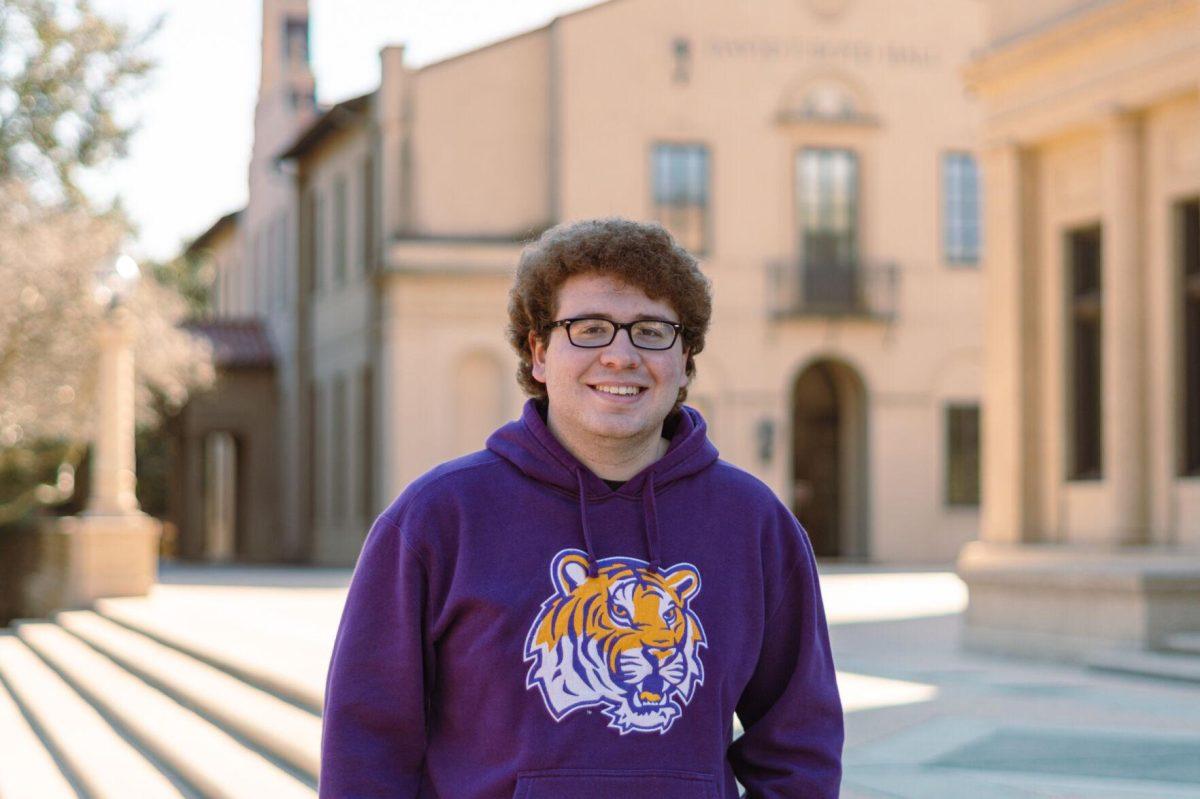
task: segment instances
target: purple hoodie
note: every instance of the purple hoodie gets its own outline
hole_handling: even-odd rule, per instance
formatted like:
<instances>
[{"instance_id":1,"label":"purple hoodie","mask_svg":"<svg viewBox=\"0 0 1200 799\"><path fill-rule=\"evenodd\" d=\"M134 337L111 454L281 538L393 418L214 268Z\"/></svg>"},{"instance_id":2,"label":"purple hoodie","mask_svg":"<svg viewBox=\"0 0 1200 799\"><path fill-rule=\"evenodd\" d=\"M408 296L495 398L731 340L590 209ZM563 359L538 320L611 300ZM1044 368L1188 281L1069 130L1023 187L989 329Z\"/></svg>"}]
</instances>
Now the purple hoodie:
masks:
<instances>
[{"instance_id":1,"label":"purple hoodie","mask_svg":"<svg viewBox=\"0 0 1200 799\"><path fill-rule=\"evenodd\" d=\"M758 479L718 459L699 414L687 406L679 413L667 453L614 492L554 439L532 400L520 420L503 426L487 441L487 450L446 463L414 482L376 521L360 554L337 637L327 683L319 794L326 799L378 797L460 799L602 799L627 792L667 799L728 799L738 796L735 777L753 799L837 797L844 727L812 550L796 519ZM746 733L732 742L735 711Z\"/></svg>"}]
</instances>

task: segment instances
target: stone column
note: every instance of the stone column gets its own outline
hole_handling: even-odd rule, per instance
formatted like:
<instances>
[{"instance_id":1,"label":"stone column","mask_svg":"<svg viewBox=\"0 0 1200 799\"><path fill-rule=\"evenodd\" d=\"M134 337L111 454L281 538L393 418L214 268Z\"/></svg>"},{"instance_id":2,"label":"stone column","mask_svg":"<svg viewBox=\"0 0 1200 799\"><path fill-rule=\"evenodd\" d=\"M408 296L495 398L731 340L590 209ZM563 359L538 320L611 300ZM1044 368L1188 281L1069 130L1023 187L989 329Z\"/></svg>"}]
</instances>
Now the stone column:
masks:
<instances>
[{"instance_id":1,"label":"stone column","mask_svg":"<svg viewBox=\"0 0 1200 799\"><path fill-rule=\"evenodd\" d=\"M97 382L97 419L93 441L91 495L83 515L48 520L42 531L40 562L36 573L28 581L23 599L24 616L45 616L57 609L87 607L99 597L141 595L148 593L156 581L161 524L139 510L135 492L134 427L135 391L129 310L120 306L112 310L99 331L100 343Z\"/></svg>"},{"instance_id":2,"label":"stone column","mask_svg":"<svg viewBox=\"0 0 1200 799\"><path fill-rule=\"evenodd\" d=\"M1103 237L1101 285L1102 289L1102 378L1103 472L1111 494L1112 524L1110 530L1111 544L1146 544L1148 531L1146 432L1145 398L1147 393L1145 367L1142 235L1141 132L1137 117L1116 111L1105 119L1102 163Z\"/></svg>"},{"instance_id":3,"label":"stone column","mask_svg":"<svg viewBox=\"0 0 1200 799\"><path fill-rule=\"evenodd\" d=\"M135 492L134 385L131 321L128 309L120 307L113 310L102 324L98 335L100 346L97 387L97 415L92 458L91 493L84 515L117 515L137 512L139 508Z\"/></svg>"},{"instance_id":4,"label":"stone column","mask_svg":"<svg viewBox=\"0 0 1200 799\"><path fill-rule=\"evenodd\" d=\"M380 52L381 78L376 114L379 135L380 215L384 262L387 255L386 243L409 225L409 201L404 188L410 184L408 176L404 174L403 154L407 129L408 86L403 44L384 47Z\"/></svg>"},{"instance_id":5,"label":"stone column","mask_svg":"<svg viewBox=\"0 0 1200 799\"><path fill-rule=\"evenodd\" d=\"M1031 408L1025 400L1028 393L1024 338L1032 333L1027 323L1030 282L1026 278L1025 176L1024 156L1016 143L1004 142L988 146L983 155L983 184L985 188L985 244L983 268L985 283L984 391L982 411L982 481L981 540L991 544L1016 544L1025 541L1029 455L1023 434Z\"/></svg>"}]
</instances>

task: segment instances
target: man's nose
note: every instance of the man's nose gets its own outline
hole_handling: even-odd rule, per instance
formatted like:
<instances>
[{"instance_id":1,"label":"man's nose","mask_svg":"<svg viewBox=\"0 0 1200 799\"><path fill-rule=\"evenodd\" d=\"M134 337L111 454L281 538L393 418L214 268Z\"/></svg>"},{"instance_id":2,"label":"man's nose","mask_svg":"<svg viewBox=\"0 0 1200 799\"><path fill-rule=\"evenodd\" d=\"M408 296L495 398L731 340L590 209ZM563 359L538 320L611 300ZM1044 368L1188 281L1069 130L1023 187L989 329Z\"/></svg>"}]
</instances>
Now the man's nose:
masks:
<instances>
[{"instance_id":1,"label":"man's nose","mask_svg":"<svg viewBox=\"0 0 1200 799\"><path fill-rule=\"evenodd\" d=\"M632 343L630 330L626 328L618 331L612 342L601 351L601 361L606 365L621 367L635 365L639 362L641 357L639 351Z\"/></svg>"}]
</instances>

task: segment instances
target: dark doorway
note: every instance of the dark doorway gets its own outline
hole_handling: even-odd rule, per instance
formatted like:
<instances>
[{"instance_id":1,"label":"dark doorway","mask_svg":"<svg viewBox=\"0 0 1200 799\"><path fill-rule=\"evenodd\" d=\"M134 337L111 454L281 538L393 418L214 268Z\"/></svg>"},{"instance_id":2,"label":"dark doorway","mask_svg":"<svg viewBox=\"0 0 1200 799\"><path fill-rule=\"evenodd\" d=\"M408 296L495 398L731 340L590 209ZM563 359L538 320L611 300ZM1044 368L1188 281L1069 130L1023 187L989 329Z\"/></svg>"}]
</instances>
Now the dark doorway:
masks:
<instances>
[{"instance_id":1,"label":"dark doorway","mask_svg":"<svg viewBox=\"0 0 1200 799\"><path fill-rule=\"evenodd\" d=\"M865 559L867 555L865 469L865 446L864 393L861 382L852 368L839 362L823 360L806 367L795 381L792 394L792 457L791 508L807 532L817 557Z\"/></svg>"}]
</instances>

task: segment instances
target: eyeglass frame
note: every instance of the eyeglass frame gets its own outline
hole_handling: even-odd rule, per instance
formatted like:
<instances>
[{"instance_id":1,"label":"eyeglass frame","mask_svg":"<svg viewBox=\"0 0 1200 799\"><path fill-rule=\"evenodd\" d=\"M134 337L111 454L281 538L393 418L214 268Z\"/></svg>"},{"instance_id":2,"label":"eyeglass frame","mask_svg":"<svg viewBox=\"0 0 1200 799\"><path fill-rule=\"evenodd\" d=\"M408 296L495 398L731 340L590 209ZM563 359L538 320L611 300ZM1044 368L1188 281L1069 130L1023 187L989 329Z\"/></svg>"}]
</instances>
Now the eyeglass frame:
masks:
<instances>
[{"instance_id":1,"label":"eyeglass frame","mask_svg":"<svg viewBox=\"0 0 1200 799\"><path fill-rule=\"evenodd\" d=\"M637 349L655 352L660 352L672 349L684 329L682 324L662 319L646 318L623 323L602 317L578 317L559 320L546 324L544 330L548 333L558 327L563 327L572 346L585 349L599 349L611 345L621 330L626 330L631 344ZM571 335L570 328L571 324L582 321L602 321L613 325L613 333L611 338L603 344L583 345L575 343ZM634 342L632 329L634 325L648 322L654 322L668 325L673 329L674 335L669 344L660 348L640 346Z\"/></svg>"}]
</instances>

